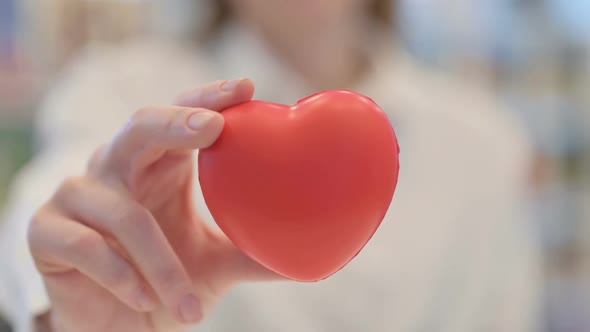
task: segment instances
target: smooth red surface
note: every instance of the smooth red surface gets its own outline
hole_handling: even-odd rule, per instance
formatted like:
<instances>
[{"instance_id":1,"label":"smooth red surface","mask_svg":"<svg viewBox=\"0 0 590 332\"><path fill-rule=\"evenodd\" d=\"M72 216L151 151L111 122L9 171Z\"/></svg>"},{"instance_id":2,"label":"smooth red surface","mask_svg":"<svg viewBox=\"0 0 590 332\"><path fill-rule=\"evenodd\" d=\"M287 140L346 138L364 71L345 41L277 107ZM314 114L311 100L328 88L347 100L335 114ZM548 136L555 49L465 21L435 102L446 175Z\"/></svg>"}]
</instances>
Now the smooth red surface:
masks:
<instances>
[{"instance_id":1,"label":"smooth red surface","mask_svg":"<svg viewBox=\"0 0 590 332\"><path fill-rule=\"evenodd\" d=\"M199 160L200 181L206 202L217 224L236 246L262 265L290 279L301 281L317 281L332 275L343 267L362 249L378 228L390 204L397 182L399 168L397 139L386 115L371 99L351 91L326 91L308 97L293 106L253 101L224 110L225 127L218 141L211 147L200 151Z\"/></svg>"}]
</instances>

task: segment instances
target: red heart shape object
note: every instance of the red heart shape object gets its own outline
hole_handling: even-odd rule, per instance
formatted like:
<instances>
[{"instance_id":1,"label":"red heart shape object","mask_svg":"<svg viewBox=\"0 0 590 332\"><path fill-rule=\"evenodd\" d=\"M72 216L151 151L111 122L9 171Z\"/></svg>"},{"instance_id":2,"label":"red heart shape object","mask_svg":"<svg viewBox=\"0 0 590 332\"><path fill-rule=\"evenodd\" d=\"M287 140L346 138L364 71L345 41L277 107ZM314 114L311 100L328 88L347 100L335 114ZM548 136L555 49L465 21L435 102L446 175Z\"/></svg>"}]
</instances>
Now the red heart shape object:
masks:
<instances>
[{"instance_id":1,"label":"red heart shape object","mask_svg":"<svg viewBox=\"0 0 590 332\"><path fill-rule=\"evenodd\" d=\"M326 278L341 269L360 252L378 228L390 205L397 183L399 167L397 137L385 113L368 97L349 91L324 91L308 97L291 106L253 100L224 110L225 128L214 145L200 151L198 164L200 182L206 203L217 224L235 245L253 259L267 268L290 279L301 281L316 281Z\"/></svg>"}]
</instances>

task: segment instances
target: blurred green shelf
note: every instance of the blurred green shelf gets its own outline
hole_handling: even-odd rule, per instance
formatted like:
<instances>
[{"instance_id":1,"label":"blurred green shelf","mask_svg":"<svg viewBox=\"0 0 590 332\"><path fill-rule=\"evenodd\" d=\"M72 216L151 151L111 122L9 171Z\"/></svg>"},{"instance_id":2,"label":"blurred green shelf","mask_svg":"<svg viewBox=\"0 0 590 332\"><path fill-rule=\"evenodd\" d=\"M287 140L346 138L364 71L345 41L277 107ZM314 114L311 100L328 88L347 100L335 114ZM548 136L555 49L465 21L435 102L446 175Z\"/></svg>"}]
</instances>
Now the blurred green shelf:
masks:
<instances>
[{"instance_id":1,"label":"blurred green shelf","mask_svg":"<svg viewBox=\"0 0 590 332\"><path fill-rule=\"evenodd\" d=\"M32 125L25 121L0 121L0 207L6 199L7 191L18 169L24 165L31 157L33 153L33 143L34 131Z\"/></svg>"}]
</instances>

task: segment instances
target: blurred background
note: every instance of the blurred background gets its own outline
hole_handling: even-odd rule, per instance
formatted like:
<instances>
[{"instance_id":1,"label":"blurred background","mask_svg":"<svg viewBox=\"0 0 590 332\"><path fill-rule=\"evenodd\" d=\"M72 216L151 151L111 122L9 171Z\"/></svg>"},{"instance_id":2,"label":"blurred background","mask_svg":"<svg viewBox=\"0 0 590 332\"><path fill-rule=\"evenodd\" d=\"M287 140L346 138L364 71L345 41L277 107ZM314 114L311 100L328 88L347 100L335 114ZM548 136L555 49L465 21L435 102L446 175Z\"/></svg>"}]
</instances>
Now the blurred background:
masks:
<instances>
[{"instance_id":1,"label":"blurred background","mask_svg":"<svg viewBox=\"0 0 590 332\"><path fill-rule=\"evenodd\" d=\"M546 281L544 324L547 331L557 332L590 331L590 194L590 19L590 0L403 0L397 12L402 41L415 57L424 64L486 87L523 119L535 148L535 162L530 172L530 184L534 194L531 204L535 214L535 226L543 245ZM48 1L26 0L0 0L0 210L13 174L35 153L35 139L33 130L35 111L40 100L64 67L83 47L95 42L118 43L149 34L163 33L179 37L199 23L207 14L191 10L195 0L56 0Z\"/></svg>"}]
</instances>

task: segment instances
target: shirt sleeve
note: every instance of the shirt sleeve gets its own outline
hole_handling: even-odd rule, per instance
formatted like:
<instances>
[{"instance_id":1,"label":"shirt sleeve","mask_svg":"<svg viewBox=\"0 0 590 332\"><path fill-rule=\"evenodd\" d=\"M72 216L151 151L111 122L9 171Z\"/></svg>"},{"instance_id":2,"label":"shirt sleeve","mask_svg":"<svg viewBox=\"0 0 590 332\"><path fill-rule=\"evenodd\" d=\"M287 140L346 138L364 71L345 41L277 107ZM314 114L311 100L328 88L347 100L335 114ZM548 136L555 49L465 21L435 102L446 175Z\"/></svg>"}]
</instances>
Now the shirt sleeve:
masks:
<instances>
[{"instance_id":1,"label":"shirt sleeve","mask_svg":"<svg viewBox=\"0 0 590 332\"><path fill-rule=\"evenodd\" d=\"M30 331L30 321L32 317L43 312L48 309L48 301L42 281L31 257L27 242L27 231L29 222L36 209L40 206L49 198L61 179L69 175L76 175L84 163L82 143L74 146L57 146L43 152L22 171L14 183L10 199L3 217L3 223L0 233L0 240L1 246L0 253L3 266L0 278L0 307L6 314L14 326L16 332Z\"/></svg>"},{"instance_id":2,"label":"shirt sleeve","mask_svg":"<svg viewBox=\"0 0 590 332\"><path fill-rule=\"evenodd\" d=\"M55 84L39 110L37 128L38 152L32 161L22 169L13 181L8 201L0 219L0 310L11 322L16 332L29 332L32 328L32 318L48 309L49 303L42 280L36 269L27 244L27 231L29 222L37 209L48 200L61 181L66 177L79 175L84 172L87 160L94 150L109 138L127 115L124 111L126 105L110 86L114 78L109 75L97 75L107 69L100 58L82 57L79 61L71 66L59 82Z\"/></svg>"}]
</instances>

